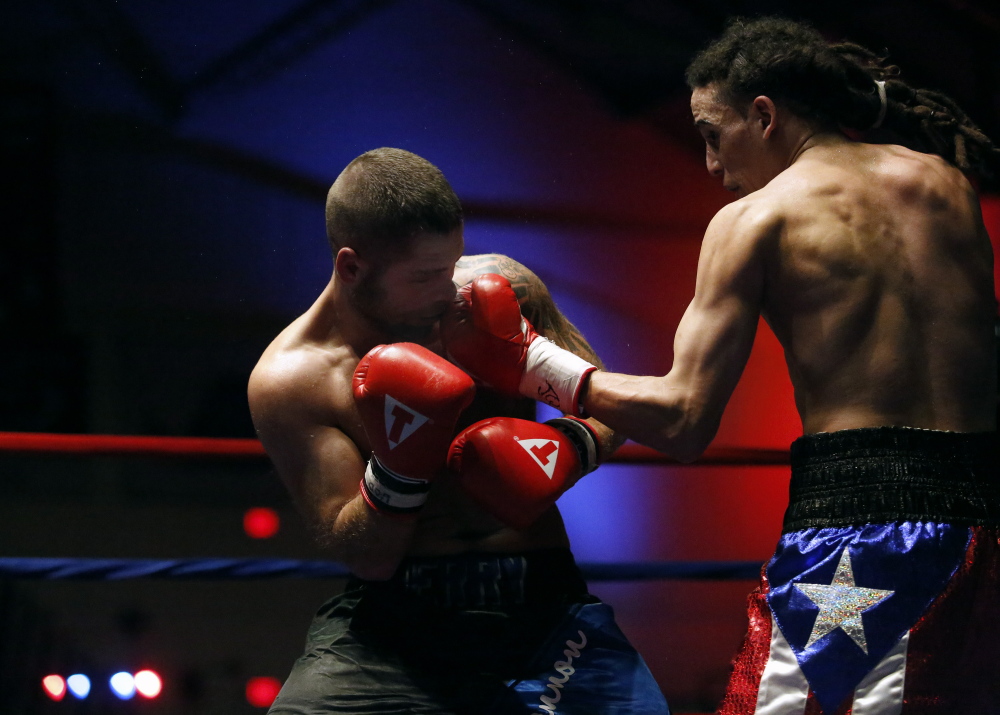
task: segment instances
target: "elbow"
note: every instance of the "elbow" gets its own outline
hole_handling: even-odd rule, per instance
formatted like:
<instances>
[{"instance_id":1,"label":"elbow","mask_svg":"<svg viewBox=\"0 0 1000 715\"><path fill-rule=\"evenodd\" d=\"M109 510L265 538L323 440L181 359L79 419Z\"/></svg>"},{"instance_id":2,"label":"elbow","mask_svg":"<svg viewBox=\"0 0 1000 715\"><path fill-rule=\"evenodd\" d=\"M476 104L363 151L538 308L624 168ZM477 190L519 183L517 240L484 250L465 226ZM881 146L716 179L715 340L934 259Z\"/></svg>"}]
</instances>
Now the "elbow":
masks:
<instances>
[{"instance_id":1,"label":"elbow","mask_svg":"<svg viewBox=\"0 0 1000 715\"><path fill-rule=\"evenodd\" d=\"M402 560L402 554L386 553L373 553L369 550L361 551L352 548L346 553L342 551L333 555L342 564L355 576L366 581L389 581L396 573Z\"/></svg>"},{"instance_id":2,"label":"elbow","mask_svg":"<svg viewBox=\"0 0 1000 715\"><path fill-rule=\"evenodd\" d=\"M352 574L366 581L388 581L396 574L403 557L402 553L392 549L377 551L370 549L358 548L356 544L334 551L334 558L347 567Z\"/></svg>"},{"instance_id":3,"label":"elbow","mask_svg":"<svg viewBox=\"0 0 1000 715\"><path fill-rule=\"evenodd\" d=\"M346 567L354 576L367 581L387 581L394 576L403 558L403 551L394 545L407 542L405 540L391 537L384 540L357 532L357 525L344 525L344 509L336 508L325 513L325 518L321 517L314 519L310 524L313 537L318 547L325 552L334 560ZM395 546L389 547L389 542Z\"/></svg>"},{"instance_id":4,"label":"elbow","mask_svg":"<svg viewBox=\"0 0 1000 715\"><path fill-rule=\"evenodd\" d=\"M688 464L696 461L704 452L714 438L719 424L719 420L700 420L692 422L685 422L681 428L663 436L663 444L656 448L669 455L681 463Z\"/></svg>"},{"instance_id":5,"label":"elbow","mask_svg":"<svg viewBox=\"0 0 1000 715\"><path fill-rule=\"evenodd\" d=\"M721 420L721 410L714 410L703 390L694 389L688 380L676 385L671 379L672 375L668 374L661 382L658 390L651 402L654 409L643 414L644 439L635 439L683 463L692 463L700 457L714 437Z\"/></svg>"},{"instance_id":6,"label":"elbow","mask_svg":"<svg viewBox=\"0 0 1000 715\"><path fill-rule=\"evenodd\" d=\"M687 464L696 461L703 453L709 442L684 433L674 433L667 434L658 434L644 438L636 439L639 443L658 451L681 463Z\"/></svg>"},{"instance_id":7,"label":"elbow","mask_svg":"<svg viewBox=\"0 0 1000 715\"><path fill-rule=\"evenodd\" d=\"M671 451L673 457L678 461L684 464L689 464L695 462L704 453L708 443L699 441L675 446Z\"/></svg>"},{"instance_id":8,"label":"elbow","mask_svg":"<svg viewBox=\"0 0 1000 715\"><path fill-rule=\"evenodd\" d=\"M657 449L681 463L688 464L697 460L703 453L707 447L708 441L693 435L683 434L676 434L665 440Z\"/></svg>"}]
</instances>

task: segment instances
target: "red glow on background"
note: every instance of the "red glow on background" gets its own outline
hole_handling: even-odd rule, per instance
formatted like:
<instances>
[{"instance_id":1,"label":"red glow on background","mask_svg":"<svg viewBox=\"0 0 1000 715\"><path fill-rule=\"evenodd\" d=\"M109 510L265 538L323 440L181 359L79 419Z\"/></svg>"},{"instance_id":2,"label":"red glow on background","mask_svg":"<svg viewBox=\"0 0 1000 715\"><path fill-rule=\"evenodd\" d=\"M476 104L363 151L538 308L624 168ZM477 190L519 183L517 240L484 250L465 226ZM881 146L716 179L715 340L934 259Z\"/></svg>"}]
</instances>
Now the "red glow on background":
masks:
<instances>
[{"instance_id":1,"label":"red glow on background","mask_svg":"<svg viewBox=\"0 0 1000 715\"><path fill-rule=\"evenodd\" d=\"M1000 195L982 195L980 201L984 223L992 242L994 254L994 269L995 289L1000 291Z\"/></svg>"},{"instance_id":2,"label":"red glow on background","mask_svg":"<svg viewBox=\"0 0 1000 715\"><path fill-rule=\"evenodd\" d=\"M247 701L251 706L263 708L271 706L281 687L281 683L278 679L270 677L254 677L247 682L246 691L246 697Z\"/></svg>"},{"instance_id":3,"label":"red glow on background","mask_svg":"<svg viewBox=\"0 0 1000 715\"><path fill-rule=\"evenodd\" d=\"M268 508L258 507L248 509L244 515L243 524L245 532L250 538L259 539L264 539L273 537L279 531L280 525L280 518L275 510Z\"/></svg>"},{"instance_id":4,"label":"red glow on background","mask_svg":"<svg viewBox=\"0 0 1000 715\"><path fill-rule=\"evenodd\" d=\"M52 700L61 701L65 695L66 691L66 684L63 678L58 675L49 675L43 678L42 683L43 688L47 694Z\"/></svg>"},{"instance_id":5,"label":"red glow on background","mask_svg":"<svg viewBox=\"0 0 1000 715\"><path fill-rule=\"evenodd\" d=\"M162 687L162 681L159 675L154 671L146 669L135 673L134 678L134 684L137 691L140 695L148 699L156 698L161 693Z\"/></svg>"}]
</instances>

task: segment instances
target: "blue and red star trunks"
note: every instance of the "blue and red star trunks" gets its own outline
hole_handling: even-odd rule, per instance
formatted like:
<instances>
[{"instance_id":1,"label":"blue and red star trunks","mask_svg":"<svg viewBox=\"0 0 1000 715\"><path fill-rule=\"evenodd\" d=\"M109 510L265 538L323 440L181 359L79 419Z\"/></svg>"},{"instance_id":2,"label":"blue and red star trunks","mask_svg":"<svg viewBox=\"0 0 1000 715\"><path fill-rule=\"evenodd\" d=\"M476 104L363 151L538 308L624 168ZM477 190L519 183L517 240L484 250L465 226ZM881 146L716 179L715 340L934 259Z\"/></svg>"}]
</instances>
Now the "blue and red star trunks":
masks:
<instances>
[{"instance_id":1,"label":"blue and red star trunks","mask_svg":"<svg viewBox=\"0 0 1000 715\"><path fill-rule=\"evenodd\" d=\"M421 713L478 715L669 715L667 704L648 667L616 625L611 608L591 595L568 549L549 549L518 554L476 554L407 560L387 583L350 579L343 593L323 605L311 625L304 654L298 659L269 713L275 715L334 713Z\"/></svg>"},{"instance_id":2,"label":"blue and red star trunks","mask_svg":"<svg viewBox=\"0 0 1000 715\"><path fill-rule=\"evenodd\" d=\"M761 584L749 597L749 632L734 663L734 670L719 715L984 715L1000 713L1000 483L996 433L950 433L893 426L808 435L793 442L790 498L782 535L774 555L762 571Z\"/></svg>"}]
</instances>

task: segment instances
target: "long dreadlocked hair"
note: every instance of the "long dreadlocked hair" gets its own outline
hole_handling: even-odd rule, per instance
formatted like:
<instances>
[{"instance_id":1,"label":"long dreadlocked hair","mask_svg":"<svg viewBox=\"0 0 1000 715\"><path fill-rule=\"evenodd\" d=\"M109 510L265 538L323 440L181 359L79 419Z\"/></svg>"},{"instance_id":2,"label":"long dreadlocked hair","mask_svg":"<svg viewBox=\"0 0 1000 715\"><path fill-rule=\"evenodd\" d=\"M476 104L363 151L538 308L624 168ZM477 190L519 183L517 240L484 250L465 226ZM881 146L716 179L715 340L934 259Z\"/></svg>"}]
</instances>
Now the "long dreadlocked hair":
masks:
<instances>
[{"instance_id":1,"label":"long dreadlocked hair","mask_svg":"<svg viewBox=\"0 0 1000 715\"><path fill-rule=\"evenodd\" d=\"M686 72L687 85L694 90L718 82L720 98L743 114L756 96L765 95L825 129L845 128L863 132L874 126L882 109L876 80L884 81L888 107L880 127L900 143L919 152L938 154L962 170L985 178L993 176L1000 161L1000 149L976 126L951 98L937 91L913 88L899 78L899 67L885 64L885 58L855 43L830 44L811 26L779 17L767 17L755 19L736 18L729 23L723 34L693 59Z\"/></svg>"}]
</instances>

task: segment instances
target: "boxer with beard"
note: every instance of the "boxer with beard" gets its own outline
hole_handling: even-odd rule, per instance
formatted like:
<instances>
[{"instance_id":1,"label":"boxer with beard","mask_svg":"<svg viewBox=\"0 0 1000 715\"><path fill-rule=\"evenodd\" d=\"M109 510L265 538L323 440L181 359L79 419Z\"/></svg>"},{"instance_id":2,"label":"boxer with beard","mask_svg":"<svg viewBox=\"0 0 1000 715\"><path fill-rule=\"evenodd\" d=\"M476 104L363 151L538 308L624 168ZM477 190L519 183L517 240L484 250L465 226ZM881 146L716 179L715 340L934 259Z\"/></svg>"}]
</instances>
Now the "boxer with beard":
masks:
<instances>
[{"instance_id":1,"label":"boxer with beard","mask_svg":"<svg viewBox=\"0 0 1000 715\"><path fill-rule=\"evenodd\" d=\"M265 351L249 379L249 401L256 430L294 502L322 546L353 573L343 592L322 606L313 621L302 657L296 662L269 713L468 713L665 714L668 708L648 668L618 628L610 608L590 594L573 558L555 499L615 450L622 440L596 421L565 417L537 423L532 401L502 395L479 384L443 357L438 322L460 287L482 274L504 274L518 307L579 366L598 360L582 336L559 311L542 282L524 266L501 255L464 256L461 204L442 173L426 160L403 150L384 148L365 153L349 164L329 189L325 222L334 257L333 277L313 305L282 332Z\"/></svg>"}]
</instances>

